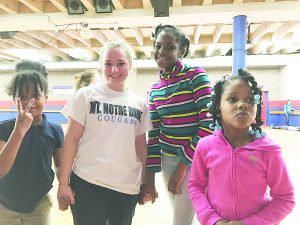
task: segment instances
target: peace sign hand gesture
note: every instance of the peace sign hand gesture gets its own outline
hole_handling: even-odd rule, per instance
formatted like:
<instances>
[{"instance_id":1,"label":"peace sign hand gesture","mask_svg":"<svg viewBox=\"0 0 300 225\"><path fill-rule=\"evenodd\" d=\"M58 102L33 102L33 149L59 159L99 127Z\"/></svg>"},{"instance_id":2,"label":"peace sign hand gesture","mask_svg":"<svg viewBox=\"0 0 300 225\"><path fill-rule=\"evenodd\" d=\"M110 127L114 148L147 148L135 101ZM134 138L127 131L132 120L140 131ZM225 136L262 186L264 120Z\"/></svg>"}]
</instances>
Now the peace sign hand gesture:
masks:
<instances>
[{"instance_id":1,"label":"peace sign hand gesture","mask_svg":"<svg viewBox=\"0 0 300 225\"><path fill-rule=\"evenodd\" d=\"M16 99L17 103L18 116L17 114L17 116L15 125L14 130L20 134L23 135L27 132L32 124L33 120L33 116L32 115L29 111L34 102L34 98L31 99L23 110L22 106L20 98L18 98Z\"/></svg>"}]
</instances>

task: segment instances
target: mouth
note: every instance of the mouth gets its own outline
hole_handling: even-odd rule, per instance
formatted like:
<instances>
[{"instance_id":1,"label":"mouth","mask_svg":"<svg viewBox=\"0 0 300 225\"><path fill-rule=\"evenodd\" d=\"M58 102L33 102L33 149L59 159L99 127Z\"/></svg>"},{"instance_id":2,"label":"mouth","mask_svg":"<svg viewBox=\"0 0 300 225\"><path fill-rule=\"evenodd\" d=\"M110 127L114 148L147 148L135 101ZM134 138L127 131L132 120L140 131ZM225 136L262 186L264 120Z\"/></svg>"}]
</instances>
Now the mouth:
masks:
<instances>
[{"instance_id":1,"label":"mouth","mask_svg":"<svg viewBox=\"0 0 300 225\"><path fill-rule=\"evenodd\" d=\"M162 63L167 61L168 60L164 57L157 57L156 61L159 62L161 62Z\"/></svg>"},{"instance_id":2,"label":"mouth","mask_svg":"<svg viewBox=\"0 0 300 225\"><path fill-rule=\"evenodd\" d=\"M238 117L243 117L241 118L249 117L249 113L247 112L240 112L235 115Z\"/></svg>"},{"instance_id":3,"label":"mouth","mask_svg":"<svg viewBox=\"0 0 300 225\"><path fill-rule=\"evenodd\" d=\"M113 76L114 75L109 75L110 78L117 78L121 77L121 75Z\"/></svg>"}]
</instances>

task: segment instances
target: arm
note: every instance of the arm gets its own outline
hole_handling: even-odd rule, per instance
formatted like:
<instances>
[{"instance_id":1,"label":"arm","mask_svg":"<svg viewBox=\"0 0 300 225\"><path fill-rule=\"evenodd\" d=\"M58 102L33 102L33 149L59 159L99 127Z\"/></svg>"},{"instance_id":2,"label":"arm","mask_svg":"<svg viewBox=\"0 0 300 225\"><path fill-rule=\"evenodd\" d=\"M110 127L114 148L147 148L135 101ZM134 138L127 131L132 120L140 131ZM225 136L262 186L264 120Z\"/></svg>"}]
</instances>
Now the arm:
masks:
<instances>
[{"instance_id":1,"label":"arm","mask_svg":"<svg viewBox=\"0 0 300 225\"><path fill-rule=\"evenodd\" d=\"M14 128L7 142L6 143L2 141L0 143L0 177L4 176L9 172L12 167L15 160L23 139L26 133L29 129L32 123L33 119L32 115L29 111L34 101L32 98L23 110L20 99L18 97L17 101L17 105L18 113L15 124Z\"/></svg>"},{"instance_id":2,"label":"arm","mask_svg":"<svg viewBox=\"0 0 300 225\"><path fill-rule=\"evenodd\" d=\"M213 132L212 131L209 127L210 123L213 122L211 118L207 117L208 109L207 105L211 100L211 93L212 91L211 84L207 75L206 72L201 70L197 75L195 75L191 81L191 89L192 87L194 101L196 105L197 109L199 113L199 120L200 124L197 133L193 136L191 144L191 149L195 150L198 142L201 138L211 134Z\"/></svg>"},{"instance_id":3,"label":"arm","mask_svg":"<svg viewBox=\"0 0 300 225\"><path fill-rule=\"evenodd\" d=\"M152 98L151 94L150 92L149 99L149 103L150 119L153 126L153 129L148 132L148 139L147 148L148 152L147 161L147 171L150 172L157 172L161 171L161 152L159 144L159 139L160 131L159 127L160 119L159 115L156 109Z\"/></svg>"},{"instance_id":4,"label":"arm","mask_svg":"<svg viewBox=\"0 0 300 225\"><path fill-rule=\"evenodd\" d=\"M57 196L60 210L66 210L69 204L75 204L74 195L69 184L69 179L73 165L74 160L77 150L77 146L83 132L84 126L74 120L70 117L68 127L66 132L65 139L60 155L60 167L59 182L59 186Z\"/></svg>"},{"instance_id":5,"label":"arm","mask_svg":"<svg viewBox=\"0 0 300 225\"><path fill-rule=\"evenodd\" d=\"M142 134L138 136L135 141L136 151L137 156L141 162L142 164L142 183L144 183L145 179L146 162L147 156L147 149L146 138L145 134Z\"/></svg>"},{"instance_id":6,"label":"arm","mask_svg":"<svg viewBox=\"0 0 300 225\"><path fill-rule=\"evenodd\" d=\"M289 176L287 170L284 160L280 152L269 152L268 155L267 169L266 174L267 183L270 188L270 195L273 199L264 208L257 213L249 217L242 220L245 225L268 224L277 224L281 221L291 212L295 205L294 194L294 190Z\"/></svg>"},{"instance_id":7,"label":"arm","mask_svg":"<svg viewBox=\"0 0 300 225\"><path fill-rule=\"evenodd\" d=\"M63 144L64 140L64 133L62 128L61 125L58 125L56 129L57 135L56 139L56 143L55 148L53 152L53 158L55 173L57 177L58 179L59 177L59 168L60 154L61 148Z\"/></svg>"},{"instance_id":8,"label":"arm","mask_svg":"<svg viewBox=\"0 0 300 225\"><path fill-rule=\"evenodd\" d=\"M59 159L61 148L56 148L53 153L53 158L55 173L58 179L59 175L59 160L61 159Z\"/></svg>"},{"instance_id":9,"label":"arm","mask_svg":"<svg viewBox=\"0 0 300 225\"><path fill-rule=\"evenodd\" d=\"M198 146L194 156L192 165L191 170L191 174L188 186L189 195L194 209L198 219L202 225L207 225L222 224L221 222L224 222L223 218L218 215L211 205L207 197L206 193L207 189L208 169L206 166L199 147ZM220 221L218 224L217 221Z\"/></svg>"}]
</instances>

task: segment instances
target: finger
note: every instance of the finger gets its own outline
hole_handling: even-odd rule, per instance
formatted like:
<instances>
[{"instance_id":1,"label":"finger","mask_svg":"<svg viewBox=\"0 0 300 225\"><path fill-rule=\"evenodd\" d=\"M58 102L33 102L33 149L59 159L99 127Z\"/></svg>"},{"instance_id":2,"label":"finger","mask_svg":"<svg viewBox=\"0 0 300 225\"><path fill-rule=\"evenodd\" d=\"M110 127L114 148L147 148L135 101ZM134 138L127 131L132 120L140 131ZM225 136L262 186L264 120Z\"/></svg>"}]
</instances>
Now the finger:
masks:
<instances>
[{"instance_id":1,"label":"finger","mask_svg":"<svg viewBox=\"0 0 300 225\"><path fill-rule=\"evenodd\" d=\"M22 108L20 98L17 98L16 101L17 109L19 113L21 112Z\"/></svg>"},{"instance_id":2,"label":"finger","mask_svg":"<svg viewBox=\"0 0 300 225\"><path fill-rule=\"evenodd\" d=\"M61 205L60 203L59 208L61 211L66 211L68 208L69 207L65 205Z\"/></svg>"},{"instance_id":3,"label":"finger","mask_svg":"<svg viewBox=\"0 0 300 225\"><path fill-rule=\"evenodd\" d=\"M60 199L63 204L66 205L70 205L71 201L70 199L65 197L61 197L61 199Z\"/></svg>"},{"instance_id":4,"label":"finger","mask_svg":"<svg viewBox=\"0 0 300 225\"><path fill-rule=\"evenodd\" d=\"M34 100L34 98L32 98L28 103L25 108L25 113L28 113L30 109L33 104Z\"/></svg>"},{"instance_id":5,"label":"finger","mask_svg":"<svg viewBox=\"0 0 300 225\"><path fill-rule=\"evenodd\" d=\"M173 189L174 190L174 194L180 194L181 192L178 184L178 187L176 184Z\"/></svg>"}]
</instances>

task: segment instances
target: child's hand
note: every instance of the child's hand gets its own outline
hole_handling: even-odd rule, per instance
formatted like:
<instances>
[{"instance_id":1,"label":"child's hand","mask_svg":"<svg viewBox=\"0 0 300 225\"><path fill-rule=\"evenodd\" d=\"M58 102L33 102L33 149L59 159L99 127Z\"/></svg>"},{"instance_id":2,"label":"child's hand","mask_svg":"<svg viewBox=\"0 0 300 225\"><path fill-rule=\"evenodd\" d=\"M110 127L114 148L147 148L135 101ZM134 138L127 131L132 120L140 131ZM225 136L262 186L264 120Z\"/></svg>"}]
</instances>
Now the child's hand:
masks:
<instances>
[{"instance_id":1,"label":"child's hand","mask_svg":"<svg viewBox=\"0 0 300 225\"><path fill-rule=\"evenodd\" d=\"M68 209L69 205L71 205L75 204L75 193L74 193L69 185L59 185L57 196L58 203L59 207L60 210L64 211Z\"/></svg>"},{"instance_id":2,"label":"child's hand","mask_svg":"<svg viewBox=\"0 0 300 225\"><path fill-rule=\"evenodd\" d=\"M146 193L143 195L140 194L139 196L139 200L138 201L140 205L143 205L150 201L152 201L152 197L150 193Z\"/></svg>"},{"instance_id":3,"label":"child's hand","mask_svg":"<svg viewBox=\"0 0 300 225\"><path fill-rule=\"evenodd\" d=\"M33 120L33 116L32 115L29 111L34 102L34 98L31 99L26 106L24 110L22 107L20 98L17 98L16 100L17 102L17 106L18 114L17 116L15 125L14 130L22 135L26 135L25 134L29 129L32 124Z\"/></svg>"},{"instance_id":4,"label":"child's hand","mask_svg":"<svg viewBox=\"0 0 300 225\"><path fill-rule=\"evenodd\" d=\"M151 184L146 182L146 183L141 186L141 190L140 192L138 201L140 205L144 205L145 204L149 201L153 202L151 203L153 204L158 196L158 194L156 190L154 185Z\"/></svg>"},{"instance_id":5,"label":"child's hand","mask_svg":"<svg viewBox=\"0 0 300 225\"><path fill-rule=\"evenodd\" d=\"M231 221L226 224L230 225L243 225L245 224L241 221Z\"/></svg>"},{"instance_id":6,"label":"child's hand","mask_svg":"<svg viewBox=\"0 0 300 225\"><path fill-rule=\"evenodd\" d=\"M228 223L228 221L224 220L220 220L218 221L213 225L227 225Z\"/></svg>"},{"instance_id":7,"label":"child's hand","mask_svg":"<svg viewBox=\"0 0 300 225\"><path fill-rule=\"evenodd\" d=\"M181 194L180 187L185 177L186 173L187 166L183 165L183 163L179 163L176 169L171 176L169 180L168 187L168 191L172 192L174 194Z\"/></svg>"}]
</instances>

